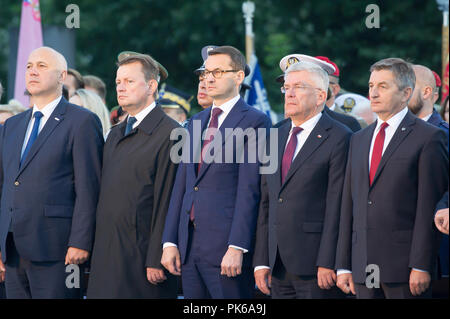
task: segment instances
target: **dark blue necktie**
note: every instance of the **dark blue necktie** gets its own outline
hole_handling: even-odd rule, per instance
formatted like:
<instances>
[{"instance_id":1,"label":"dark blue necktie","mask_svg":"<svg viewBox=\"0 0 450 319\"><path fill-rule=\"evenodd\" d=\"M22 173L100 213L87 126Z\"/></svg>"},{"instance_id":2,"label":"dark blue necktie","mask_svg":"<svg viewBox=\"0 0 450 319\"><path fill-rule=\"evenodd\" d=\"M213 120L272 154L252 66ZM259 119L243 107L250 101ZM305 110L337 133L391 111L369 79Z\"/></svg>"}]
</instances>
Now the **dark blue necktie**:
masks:
<instances>
[{"instance_id":1,"label":"dark blue necktie","mask_svg":"<svg viewBox=\"0 0 450 319\"><path fill-rule=\"evenodd\" d=\"M25 149L22 155L20 165L25 160L27 155L38 135L39 131L39 129L40 121L43 115L40 111L38 111L33 114L34 119L34 124L29 138Z\"/></svg>"},{"instance_id":2,"label":"dark blue necktie","mask_svg":"<svg viewBox=\"0 0 450 319\"><path fill-rule=\"evenodd\" d=\"M124 136L128 135L131 131L133 127L134 123L138 122L136 121L138 120L134 117L129 117L127 123L125 131Z\"/></svg>"}]
</instances>

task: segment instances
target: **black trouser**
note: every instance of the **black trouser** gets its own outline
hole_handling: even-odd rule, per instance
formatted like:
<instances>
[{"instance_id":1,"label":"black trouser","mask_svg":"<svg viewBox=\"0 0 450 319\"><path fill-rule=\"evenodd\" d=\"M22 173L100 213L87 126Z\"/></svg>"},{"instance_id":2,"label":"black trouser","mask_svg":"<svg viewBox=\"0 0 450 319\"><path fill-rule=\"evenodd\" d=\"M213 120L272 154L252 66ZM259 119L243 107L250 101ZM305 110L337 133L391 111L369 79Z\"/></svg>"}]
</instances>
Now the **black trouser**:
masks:
<instances>
[{"instance_id":1,"label":"black trouser","mask_svg":"<svg viewBox=\"0 0 450 319\"><path fill-rule=\"evenodd\" d=\"M356 295L357 299L427 299L431 298L431 291L432 293L431 285L425 292L418 296L413 296L410 291L409 283L392 283L390 284L380 283L380 288L368 288L363 284L359 284L355 283Z\"/></svg>"},{"instance_id":2,"label":"black trouser","mask_svg":"<svg viewBox=\"0 0 450 319\"><path fill-rule=\"evenodd\" d=\"M80 288L70 288L66 287L66 280L73 272L66 273L66 268L64 261L38 262L30 261L20 257L15 246L12 233L8 233L6 248L7 252L7 258L5 266L6 270L5 287L6 285L6 295L8 299L57 299L77 299L82 297ZM83 274L83 268L80 266L80 276ZM80 279L80 287L83 281Z\"/></svg>"},{"instance_id":3,"label":"black trouser","mask_svg":"<svg viewBox=\"0 0 450 319\"><path fill-rule=\"evenodd\" d=\"M271 295L273 299L339 299L344 297L337 287L335 286L328 290L319 288L318 284L317 275L311 276L299 276L288 272L285 267L278 253L277 256L274 268L272 274L272 282Z\"/></svg>"}]
</instances>

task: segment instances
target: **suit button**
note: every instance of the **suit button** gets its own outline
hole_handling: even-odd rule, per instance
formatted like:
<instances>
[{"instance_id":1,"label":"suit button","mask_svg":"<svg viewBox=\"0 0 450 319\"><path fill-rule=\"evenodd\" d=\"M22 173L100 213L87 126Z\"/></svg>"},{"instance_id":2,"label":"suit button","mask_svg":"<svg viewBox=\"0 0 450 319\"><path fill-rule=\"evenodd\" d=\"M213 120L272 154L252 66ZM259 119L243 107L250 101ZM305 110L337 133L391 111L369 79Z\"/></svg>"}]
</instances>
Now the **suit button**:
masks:
<instances>
[{"instance_id":1,"label":"suit button","mask_svg":"<svg viewBox=\"0 0 450 319\"><path fill-rule=\"evenodd\" d=\"M198 191L199 188L198 187L194 187L194 191Z\"/></svg>"},{"instance_id":2,"label":"suit button","mask_svg":"<svg viewBox=\"0 0 450 319\"><path fill-rule=\"evenodd\" d=\"M15 181L14 184L15 186L19 186L21 184L17 181Z\"/></svg>"},{"instance_id":3,"label":"suit button","mask_svg":"<svg viewBox=\"0 0 450 319\"><path fill-rule=\"evenodd\" d=\"M278 201L280 202L278 203L280 203L284 202L283 201L282 197L281 199L280 197Z\"/></svg>"},{"instance_id":4,"label":"suit button","mask_svg":"<svg viewBox=\"0 0 450 319\"><path fill-rule=\"evenodd\" d=\"M370 199L368 202L369 205L372 205L373 203Z\"/></svg>"}]
</instances>

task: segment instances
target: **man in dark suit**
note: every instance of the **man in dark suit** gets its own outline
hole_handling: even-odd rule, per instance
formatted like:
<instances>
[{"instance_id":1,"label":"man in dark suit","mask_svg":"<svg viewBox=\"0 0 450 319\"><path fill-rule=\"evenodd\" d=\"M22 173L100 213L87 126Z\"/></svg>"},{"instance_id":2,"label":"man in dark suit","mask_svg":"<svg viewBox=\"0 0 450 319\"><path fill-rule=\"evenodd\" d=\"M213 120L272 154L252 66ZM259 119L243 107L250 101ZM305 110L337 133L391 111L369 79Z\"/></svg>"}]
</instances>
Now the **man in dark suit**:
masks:
<instances>
[{"instance_id":1,"label":"man in dark suit","mask_svg":"<svg viewBox=\"0 0 450 319\"><path fill-rule=\"evenodd\" d=\"M0 136L0 182L1 186L0 237L1 257L6 266L6 289L8 298L64 298L79 297L80 289L66 287L66 274L65 264L82 264L88 259L93 243L95 219L95 209L98 199L103 141L101 123L97 116L85 109L69 103L62 97L62 85L67 72L67 65L63 56L51 48L44 47L34 50L29 57L26 70L26 86L33 98L34 107L7 120Z\"/></svg>"},{"instance_id":2,"label":"man in dark suit","mask_svg":"<svg viewBox=\"0 0 450 319\"><path fill-rule=\"evenodd\" d=\"M175 142L170 139L171 130L178 128L183 130L177 123L166 115L159 104L154 103L159 91L157 79L159 74L157 62L148 55L133 55L119 61L116 79L116 86L118 103L128 114L127 120L112 128L105 145L100 196L97 210L96 237L93 251L87 298L176 298L177 288L176 277L165 272L160 262L162 253L161 238L177 166L171 161L170 152Z\"/></svg>"},{"instance_id":3,"label":"man in dark suit","mask_svg":"<svg viewBox=\"0 0 450 319\"><path fill-rule=\"evenodd\" d=\"M411 98L408 104L408 107L413 114L425 121L444 130L448 140L449 132L449 124L443 120L439 114L434 108L436 85L436 81L435 77L430 69L421 65L414 65L413 67L416 78L415 88Z\"/></svg>"},{"instance_id":4,"label":"man in dark suit","mask_svg":"<svg viewBox=\"0 0 450 319\"><path fill-rule=\"evenodd\" d=\"M262 199L260 204L254 260L256 284L263 293L270 294L268 284L271 280L271 298L318 298L337 297L339 291L335 286L336 276L334 270L335 254L339 223L339 213L349 140L352 133L347 127L331 119L326 113L322 113L326 99L328 84L328 75L320 66L307 62L300 62L291 66L286 70L283 90L285 95L285 114L290 117L278 130L278 168L275 174L262 176Z\"/></svg>"},{"instance_id":5,"label":"man in dark suit","mask_svg":"<svg viewBox=\"0 0 450 319\"><path fill-rule=\"evenodd\" d=\"M408 111L407 104L414 89L415 77L412 66L401 59L389 57L372 65L369 83L369 91L372 109L378 116L377 121L363 130L354 134L351 140L344 184L336 264L338 271L337 286L347 293L356 293L358 298L400 298L431 297L430 281L435 274L438 232L431 223L436 205L448 187L448 157L445 132L419 119Z\"/></svg>"},{"instance_id":6,"label":"man in dark suit","mask_svg":"<svg viewBox=\"0 0 450 319\"><path fill-rule=\"evenodd\" d=\"M242 136L245 143L243 147L244 153L240 152L233 141L238 140L236 132L261 128L268 129L271 125L270 120L261 112L247 105L239 96L239 88L244 78L245 58L237 49L229 46L223 46L210 51L205 64L205 70L203 74L206 78L208 95L214 98L214 104L192 118L188 127L189 141L194 154L197 150L203 149L200 162L194 163L192 153L189 160L183 160L180 164L171 198L163 236L164 249L161 263L172 273L182 276L183 291L186 298L249 298L253 295L254 285L251 263L260 194L259 162L249 160L250 149L256 147L256 141L249 136ZM194 129L203 131L207 128L202 148L198 138L194 137ZM225 160L232 156L233 161Z\"/></svg>"}]
</instances>

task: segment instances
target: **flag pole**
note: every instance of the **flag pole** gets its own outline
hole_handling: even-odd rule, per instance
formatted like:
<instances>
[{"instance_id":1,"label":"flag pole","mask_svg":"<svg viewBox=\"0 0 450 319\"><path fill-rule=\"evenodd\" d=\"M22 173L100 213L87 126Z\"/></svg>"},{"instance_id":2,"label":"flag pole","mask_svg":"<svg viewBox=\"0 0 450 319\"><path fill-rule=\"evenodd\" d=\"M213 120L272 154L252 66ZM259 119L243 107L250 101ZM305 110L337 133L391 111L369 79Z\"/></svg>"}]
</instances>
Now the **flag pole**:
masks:
<instances>
[{"instance_id":1,"label":"flag pole","mask_svg":"<svg viewBox=\"0 0 450 319\"><path fill-rule=\"evenodd\" d=\"M245 21L246 29L245 27L246 37L246 57L247 63L249 63L251 57L254 52L254 42L253 25L252 27L253 22L253 18L255 7L254 3L251 1L247 1L243 3L242 8L243 13Z\"/></svg>"}]
</instances>

